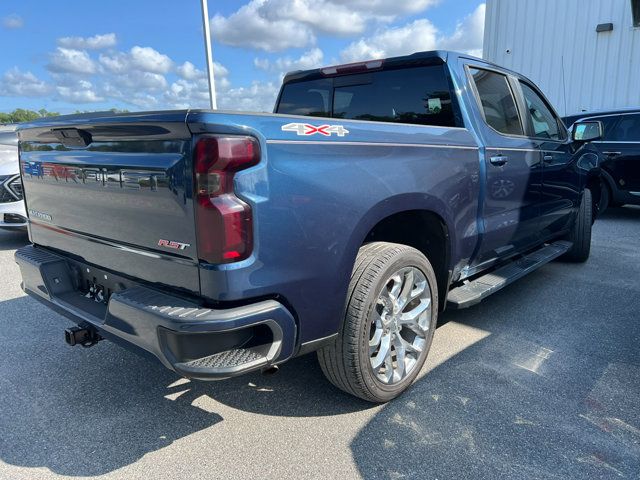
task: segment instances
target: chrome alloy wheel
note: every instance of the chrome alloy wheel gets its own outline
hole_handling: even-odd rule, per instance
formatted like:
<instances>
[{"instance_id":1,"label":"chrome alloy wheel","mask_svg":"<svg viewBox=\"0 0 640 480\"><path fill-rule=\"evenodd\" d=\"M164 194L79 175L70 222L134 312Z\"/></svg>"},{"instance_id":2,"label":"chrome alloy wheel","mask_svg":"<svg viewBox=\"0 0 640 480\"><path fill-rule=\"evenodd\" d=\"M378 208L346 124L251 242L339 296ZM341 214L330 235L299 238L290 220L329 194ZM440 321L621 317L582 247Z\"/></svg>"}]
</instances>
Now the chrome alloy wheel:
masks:
<instances>
[{"instance_id":1,"label":"chrome alloy wheel","mask_svg":"<svg viewBox=\"0 0 640 480\"><path fill-rule=\"evenodd\" d=\"M424 273L416 267L405 267L392 274L383 287L372 313L369 340L369 350L371 366L375 375L381 382L391 385L399 382L412 372L426 346L428 332L431 327L431 289Z\"/></svg>"}]
</instances>

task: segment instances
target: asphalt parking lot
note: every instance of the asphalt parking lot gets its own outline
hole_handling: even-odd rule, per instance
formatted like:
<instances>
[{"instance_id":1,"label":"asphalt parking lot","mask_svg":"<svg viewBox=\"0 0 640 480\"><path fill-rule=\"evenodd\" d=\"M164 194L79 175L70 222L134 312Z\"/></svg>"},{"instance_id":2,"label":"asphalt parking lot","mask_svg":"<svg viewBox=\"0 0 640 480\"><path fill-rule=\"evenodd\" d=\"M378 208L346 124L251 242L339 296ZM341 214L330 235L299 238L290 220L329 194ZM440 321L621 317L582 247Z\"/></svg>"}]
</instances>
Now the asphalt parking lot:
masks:
<instances>
[{"instance_id":1,"label":"asphalt parking lot","mask_svg":"<svg viewBox=\"0 0 640 480\"><path fill-rule=\"evenodd\" d=\"M23 235L0 232L0 478L21 479L71 477L146 478L473 478L640 478L640 208L611 209L595 225L591 260L583 265L554 262L471 309L442 315L429 360L420 379L404 396L385 406L372 406L336 391L323 377L313 355L291 361L275 376L252 375L217 383L188 382L150 362L105 341L90 350L65 346L62 329L70 323L24 295L19 288L19 271L13 260L13 251L27 241Z\"/></svg>"}]
</instances>

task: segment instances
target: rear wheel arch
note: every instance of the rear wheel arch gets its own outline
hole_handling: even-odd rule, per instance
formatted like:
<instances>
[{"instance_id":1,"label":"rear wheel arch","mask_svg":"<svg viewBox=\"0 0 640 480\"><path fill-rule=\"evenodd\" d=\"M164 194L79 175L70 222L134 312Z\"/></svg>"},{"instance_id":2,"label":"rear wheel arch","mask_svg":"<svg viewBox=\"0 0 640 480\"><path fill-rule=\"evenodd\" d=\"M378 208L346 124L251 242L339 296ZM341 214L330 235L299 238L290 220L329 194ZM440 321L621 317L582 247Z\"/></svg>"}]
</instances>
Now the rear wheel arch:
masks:
<instances>
[{"instance_id":1,"label":"rear wheel arch","mask_svg":"<svg viewBox=\"0 0 640 480\"><path fill-rule=\"evenodd\" d=\"M443 310L446 300L446 294L449 284L453 241L449 227L443 217L434 211L425 209L414 209L395 212L382 218L369 228L359 246L373 242L386 242L410 246L418 250L428 258L435 271L439 296L439 308Z\"/></svg>"},{"instance_id":2,"label":"rear wheel arch","mask_svg":"<svg viewBox=\"0 0 640 480\"><path fill-rule=\"evenodd\" d=\"M611 196L610 200L612 204L616 203L616 194L619 188L617 183L612 174L607 170L601 167L601 178L603 182L605 182L610 190Z\"/></svg>"}]
</instances>

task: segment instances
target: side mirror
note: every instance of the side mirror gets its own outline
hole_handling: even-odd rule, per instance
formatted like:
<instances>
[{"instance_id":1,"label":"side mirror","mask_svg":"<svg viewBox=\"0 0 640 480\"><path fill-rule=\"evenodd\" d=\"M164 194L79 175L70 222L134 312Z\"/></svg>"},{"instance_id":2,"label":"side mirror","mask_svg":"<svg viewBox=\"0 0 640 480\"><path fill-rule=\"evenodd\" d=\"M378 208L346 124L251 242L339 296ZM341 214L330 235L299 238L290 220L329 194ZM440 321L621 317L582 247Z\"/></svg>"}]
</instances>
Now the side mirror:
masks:
<instances>
[{"instance_id":1,"label":"side mirror","mask_svg":"<svg viewBox=\"0 0 640 480\"><path fill-rule=\"evenodd\" d=\"M584 121L582 122L576 122L572 128L572 137L573 141L583 142L587 142L601 139L603 136L603 125L601 121Z\"/></svg>"}]
</instances>

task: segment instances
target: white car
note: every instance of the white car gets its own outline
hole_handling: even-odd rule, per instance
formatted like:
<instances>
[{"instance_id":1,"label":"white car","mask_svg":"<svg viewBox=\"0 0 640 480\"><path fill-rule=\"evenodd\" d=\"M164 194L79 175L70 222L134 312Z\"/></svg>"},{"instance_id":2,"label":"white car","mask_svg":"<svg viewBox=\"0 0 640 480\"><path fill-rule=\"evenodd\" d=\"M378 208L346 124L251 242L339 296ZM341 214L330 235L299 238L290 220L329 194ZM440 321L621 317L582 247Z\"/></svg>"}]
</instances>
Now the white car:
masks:
<instances>
[{"instance_id":1,"label":"white car","mask_svg":"<svg viewBox=\"0 0 640 480\"><path fill-rule=\"evenodd\" d=\"M0 126L0 228L5 229L25 229L27 225L27 216L23 199L22 186L19 171L18 146L18 139L15 130L15 126Z\"/></svg>"}]
</instances>

